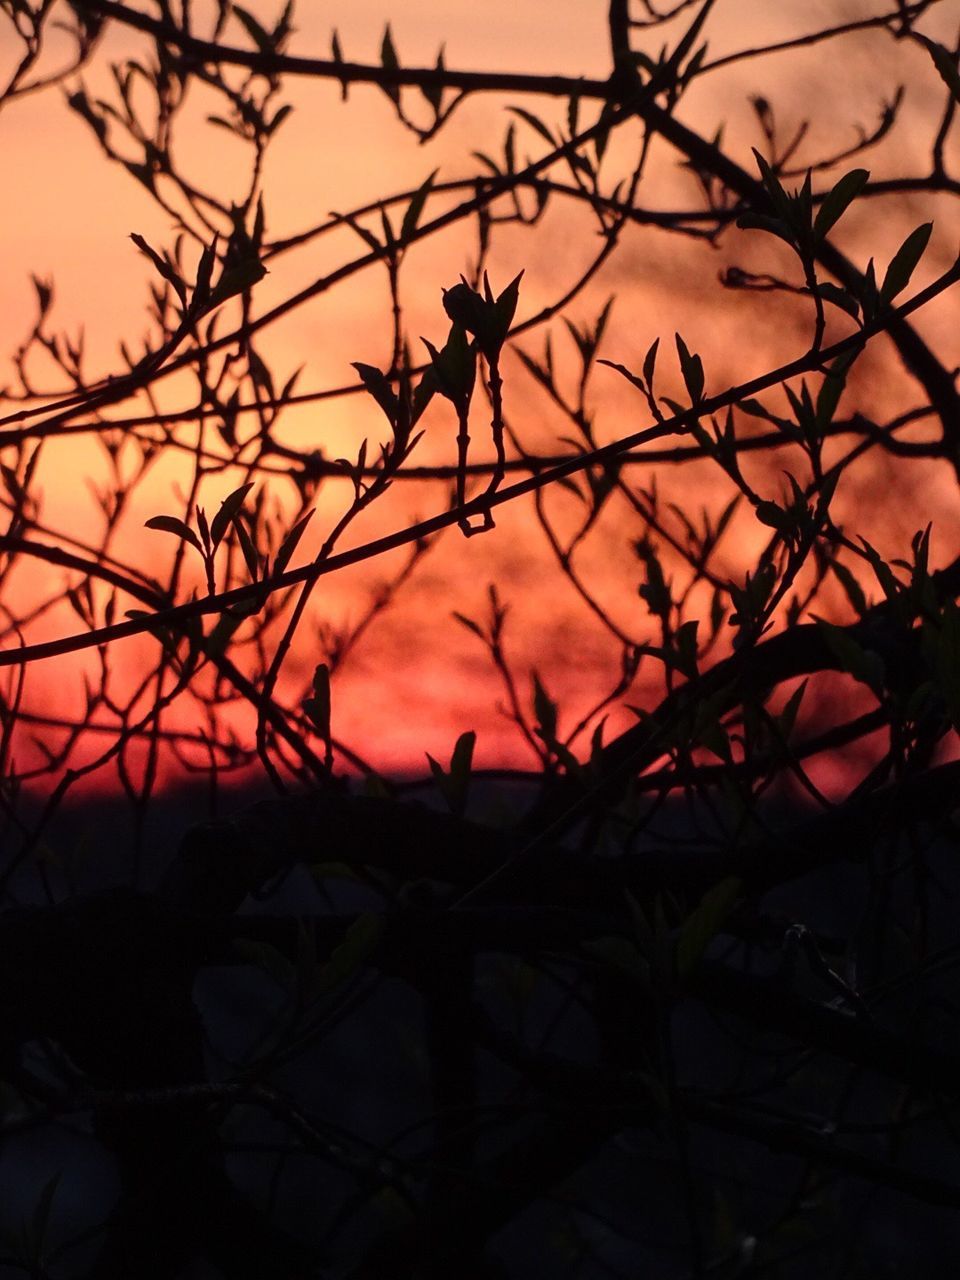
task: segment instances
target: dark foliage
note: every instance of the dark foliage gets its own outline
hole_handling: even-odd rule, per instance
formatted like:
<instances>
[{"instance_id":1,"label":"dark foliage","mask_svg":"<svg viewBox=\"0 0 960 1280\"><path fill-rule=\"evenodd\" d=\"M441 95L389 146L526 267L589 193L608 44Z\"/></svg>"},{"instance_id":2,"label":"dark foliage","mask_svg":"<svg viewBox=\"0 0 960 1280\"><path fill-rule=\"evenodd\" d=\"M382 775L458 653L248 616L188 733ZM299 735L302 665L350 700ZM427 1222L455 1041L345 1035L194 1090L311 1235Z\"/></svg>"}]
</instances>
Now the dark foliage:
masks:
<instances>
[{"instance_id":1,"label":"dark foliage","mask_svg":"<svg viewBox=\"0 0 960 1280\"><path fill-rule=\"evenodd\" d=\"M0 1214L2 1276L363 1278L945 1276L960 1256L957 801L960 796L960 558L933 564L928 520L894 559L876 550L836 493L879 456L954 486L960 473L960 402L952 359L935 350L917 313L950 300L960 266L927 271L938 249L928 220L911 227L881 269L840 246L838 226L865 206L954 209L960 186L949 170L960 78L937 0L901 1L783 43L710 60L706 36L724 3L608 4L611 75L601 80L404 67L388 26L376 65L349 62L335 34L329 60L293 54L294 13L157 0L142 11L113 0L0 0L0 30L20 51L0 106L61 84L99 149L156 198L181 232L170 249L133 237L151 272L152 340L118 375L88 377L82 347L48 328L53 286L35 279L38 313L4 395L2 584L26 564L61 573L79 630L39 640L36 620L64 602L61 579L30 615L5 608L0 744L4 911L0 919L0 1170L12 1192ZM538 672L527 700L505 639L506 601L491 585L486 617L455 615L503 680L505 710L537 766L529 771L476 769L472 730L423 779L386 778L335 734L337 681L352 652L413 577L437 538L495 532L502 508L526 500L567 587L619 655L620 677L579 717L557 703ZM383 91L404 127L428 143L467 99L497 91L562 113L513 105L502 156L478 155L470 178L422 185L283 239L270 238L263 158L290 111L283 88L292 75ZM612 309L578 324L567 313L638 225L718 248L768 241L782 275L725 262L722 288L755 294L773 323L804 336L791 361L723 387L680 333L671 370L657 340L633 366L599 357ZM760 148L749 166L723 140L684 123L686 103L706 76L769 56L842 58L868 36L901 49L938 104L927 154L908 171L876 181L858 162L899 128L902 89L853 145L806 157L804 125L785 140L770 100L751 98ZM357 360L355 384L300 392L260 354L272 324L368 269L385 272L392 306L388 367ZM499 227L537 229L561 202L595 220L595 259L554 303L528 315L525 276L487 271ZM47 457L75 433L97 437L111 469L99 542L52 532L41 518L39 477ZM190 89L221 104L207 119L251 148L249 193L237 206L187 180L172 141ZM413 246L461 223L477 233L474 260L437 298L437 329L416 363L404 324L404 259ZM148 520L173 553L163 583L114 550L129 501L159 456L181 454L189 480L181 511ZM288 444L280 422L295 405L365 395L386 438L342 459ZM79 867L61 851L74 788L112 769L129 808L129 843ZM408 557L351 628L316 630L310 597L321 578L406 546ZM24 701L23 671L89 649L101 667L75 720L44 718ZM269 266L346 226L364 251L269 310L255 308ZM344 551L343 535L366 510L408 481L431 481L447 500L434 514ZM583 566L585 548L618 520L645 617L624 623ZM176 839L148 831L168 759L204 774L211 812ZM530 378L558 422L556 454L533 449L509 411L512 378ZM644 425L611 438L598 431L591 397L598 365L629 387ZM665 144L688 169L698 200L670 212L644 205L655 149ZM652 465L710 467L715 481L704 504L636 480ZM116 30L148 51L113 67L114 97L93 97L83 80ZM117 640L152 637L154 662L130 690L114 664ZM416 451L430 414L454 426L450 459L420 466ZM283 668L312 624L312 680L292 695ZM190 408L161 412L156 384L176 372L193 381ZM328 485L349 496L314 544L316 495ZM911 403L882 421L868 393L878 377ZM756 539L764 542L750 564L725 558L733 529ZM73 56L50 70L43 43L61 21ZM270 795L250 805L220 785L236 770ZM187 702L208 727L192 735L170 713ZM231 706L251 708L249 741L228 728ZM37 358L58 371L55 395L33 381ZM560 315L572 346L555 360L550 325ZM282 481L295 500L271 507L264 491ZM211 475L227 496L205 511ZM916 502L906 479L890 503ZM520 338L544 329L542 355ZM641 664L663 678L638 687Z\"/></svg>"}]
</instances>

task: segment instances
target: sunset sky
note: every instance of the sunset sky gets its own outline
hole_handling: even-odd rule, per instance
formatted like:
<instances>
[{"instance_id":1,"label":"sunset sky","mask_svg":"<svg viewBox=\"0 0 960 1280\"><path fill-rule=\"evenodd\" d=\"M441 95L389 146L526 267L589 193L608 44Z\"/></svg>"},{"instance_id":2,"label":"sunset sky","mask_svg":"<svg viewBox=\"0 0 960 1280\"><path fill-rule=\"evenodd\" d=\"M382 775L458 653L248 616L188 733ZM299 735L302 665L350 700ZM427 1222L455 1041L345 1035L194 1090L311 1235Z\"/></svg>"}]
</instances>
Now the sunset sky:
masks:
<instances>
[{"instance_id":1,"label":"sunset sky","mask_svg":"<svg viewBox=\"0 0 960 1280\"><path fill-rule=\"evenodd\" d=\"M419 772L427 751L446 760L459 731L476 729L480 764L533 764L535 759L498 708L504 690L481 646L450 614L483 617L490 582L510 606L506 644L527 709L533 668L559 702L568 728L617 681L621 652L562 576L527 499L498 513L496 531L467 540L452 528L435 542L389 609L375 621L334 681L333 732L380 768ZM104 160L91 130L55 88L6 103L0 117L7 190L0 213L0 386L19 392L9 358L28 332L37 303L30 272L56 285L49 329L73 335L84 326L90 379L123 370L116 347L122 337L138 355L150 330L147 287L156 277L127 237L137 231L155 247L172 246L171 218L125 170ZM720 288L718 273L727 265L796 276L789 253L770 237L729 228L717 245L633 225L609 261L565 313L577 325L593 323L609 296L617 295L600 355L638 370L651 341L661 337L659 392L680 397L673 332L703 357L709 392L755 376L801 353L809 339L810 305ZM515 104L565 127L566 102L513 94L473 94L426 146L404 129L381 88L357 84L343 104L337 82L288 79L278 100L294 105L268 154L262 185L269 242L291 236L337 213L416 187L436 168L438 184L484 172L473 152L502 156L505 128L515 122L518 161L544 153L544 139L507 109ZM726 66L699 79L679 105L677 116L711 140L722 124L726 152L755 173L750 147L764 145L751 96L769 100L785 138L810 121L795 167L842 150L876 125L884 99L908 86L899 124L881 146L816 176L817 191L860 163L877 179L924 171L945 91L923 50L877 31ZM447 68L600 77L610 74L605 2L489 0L488 4L301 0L288 52L326 59L335 27L346 59L376 65L387 20L402 66L432 66L442 44ZM386 368L390 359L390 313L385 270L377 264L272 325L260 347L279 385L300 365L300 393L354 384L353 359ZM956 552L955 479L941 464L911 463L910 472L870 454L841 483L835 510L889 554L905 555L912 532L934 520L934 556L940 563ZM487 265L496 290L524 269L517 322L561 297L601 246L588 213L556 199L538 228L496 228ZM952 261L958 241L955 212L944 202L915 195L866 199L837 226L835 240L862 268L871 254L884 265L912 227L934 218L934 236L911 288L922 287ZM720 0L706 30L708 60L887 10L879 0ZM637 643L658 639L637 592L641 569L630 548L644 528L622 501L614 500L581 552L580 571L618 626ZM404 323L415 359L424 359L421 335L440 345L448 329L440 298L476 256L475 222L413 247L402 268ZM39 467L43 523L51 533L97 540L100 518L89 487L105 479L103 450L92 435L47 443ZM246 192L250 149L205 119L223 106L210 92L195 94L178 123L175 149L190 180L228 202ZM161 578L175 545L170 535L142 527L157 512L181 516L190 462L180 454L160 459L133 493L112 553ZM404 562L403 552L322 581L285 669L283 691L295 698L319 660L318 621L336 627L359 619L372 590ZM352 395L291 408L275 434L293 449L353 458L364 435L382 439L383 420L369 398ZM256 316L367 248L345 227L276 259L253 295ZM506 420L532 452L566 452L569 428L513 354L504 363ZM631 467L630 481L691 513L722 509L734 491L712 465ZM98 680L97 655L90 653L29 668L24 705L44 715L70 716L82 707L82 674ZM444 484L399 482L344 536L343 548L444 509L450 493ZM884 421L917 397L880 343L847 390L850 406ZM598 440L607 441L650 425L646 405L612 369L594 370L590 398ZM697 180L659 140L636 200L647 209L702 208ZM149 40L114 26L81 77L90 98L111 95L108 62L149 53ZM714 568L739 581L770 535L748 511L738 514ZM13 570L4 603L21 614L67 584L64 569L25 563ZM915 321L949 367L960 363L956 290ZM427 433L412 461L434 465L456 459L451 406L437 402L424 418ZM314 554L349 496L346 482L327 482L296 562ZM763 496L777 499L795 457L787 452L743 464ZM25 638L37 641L77 630L77 616L63 603L29 625ZM642 135L635 121L612 146L601 176L609 192ZM112 661L129 682L157 645L142 637L117 644ZM555 357L572 394L576 380L575 347L559 316L550 324ZM192 404L193 382L178 375L156 382L157 406L170 410ZM663 42L672 48L688 17L635 37L635 46L655 56ZM206 480L201 499L209 512L243 477L238 470ZM648 658L629 702L648 702L662 686L662 670ZM40 358L30 366L40 391L61 393L65 379ZM167 726L195 730L200 712L186 700L168 712ZM563 528L575 514L572 496L554 491L545 506ZM949 6L936 6L923 29L950 40ZM474 426L473 458L492 457L482 413ZM269 496L290 511L294 487L277 476ZM541 359L546 329L518 338L521 349ZM6 27L0 33L0 74L8 70L16 53ZM251 0L248 10L268 27L280 6ZM247 735L250 713L237 704L222 714ZM225 42L248 49L251 39L233 18ZM424 121L422 96L406 88L402 102ZM459 198L437 195L426 207L431 218ZM817 605L845 608L835 584ZM109 410L115 418L147 407L142 399ZM610 730L633 719L623 708L611 714ZM60 37L47 54L51 69L66 46ZM199 561L182 589L200 584Z\"/></svg>"}]
</instances>

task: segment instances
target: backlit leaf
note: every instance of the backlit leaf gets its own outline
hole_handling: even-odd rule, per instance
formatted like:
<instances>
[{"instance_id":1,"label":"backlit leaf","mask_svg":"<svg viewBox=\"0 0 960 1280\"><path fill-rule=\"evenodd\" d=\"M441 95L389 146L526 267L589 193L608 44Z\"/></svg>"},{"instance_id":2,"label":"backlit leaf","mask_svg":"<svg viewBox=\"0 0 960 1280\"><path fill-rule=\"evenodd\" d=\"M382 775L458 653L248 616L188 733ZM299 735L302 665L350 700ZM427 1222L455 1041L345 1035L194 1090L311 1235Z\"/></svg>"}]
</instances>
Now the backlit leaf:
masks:
<instances>
[{"instance_id":1,"label":"backlit leaf","mask_svg":"<svg viewBox=\"0 0 960 1280\"><path fill-rule=\"evenodd\" d=\"M183 521L175 516L159 515L149 519L145 523L145 527L169 532L188 542L203 554L198 538L190 527Z\"/></svg>"},{"instance_id":2,"label":"backlit leaf","mask_svg":"<svg viewBox=\"0 0 960 1280\"><path fill-rule=\"evenodd\" d=\"M222 540L230 523L242 507L245 497L254 486L252 481L241 486L226 497L211 522L211 538L212 543L215 549Z\"/></svg>"},{"instance_id":3,"label":"backlit leaf","mask_svg":"<svg viewBox=\"0 0 960 1280\"><path fill-rule=\"evenodd\" d=\"M690 973L700 961L709 944L719 931L741 891L740 878L732 877L722 881L706 892L698 905L684 922L681 928L677 946L677 969L681 976Z\"/></svg>"},{"instance_id":4,"label":"backlit leaf","mask_svg":"<svg viewBox=\"0 0 960 1280\"><path fill-rule=\"evenodd\" d=\"M938 72L956 101L960 102L960 73L958 69L956 56L945 47L937 42L923 35L915 33L926 47L932 58Z\"/></svg>"},{"instance_id":5,"label":"backlit leaf","mask_svg":"<svg viewBox=\"0 0 960 1280\"><path fill-rule=\"evenodd\" d=\"M908 284L925 250L932 231L933 223L925 223L916 228L905 240L890 263L880 289L880 297L888 303L899 294Z\"/></svg>"},{"instance_id":6,"label":"backlit leaf","mask_svg":"<svg viewBox=\"0 0 960 1280\"><path fill-rule=\"evenodd\" d=\"M405 212L401 226L400 239L405 244L416 230L427 199L437 174L435 169L427 178L411 199Z\"/></svg>"},{"instance_id":7,"label":"backlit leaf","mask_svg":"<svg viewBox=\"0 0 960 1280\"><path fill-rule=\"evenodd\" d=\"M843 176L822 201L813 225L814 237L819 240L824 238L864 187L869 178L869 171L862 169L855 169Z\"/></svg>"}]
</instances>

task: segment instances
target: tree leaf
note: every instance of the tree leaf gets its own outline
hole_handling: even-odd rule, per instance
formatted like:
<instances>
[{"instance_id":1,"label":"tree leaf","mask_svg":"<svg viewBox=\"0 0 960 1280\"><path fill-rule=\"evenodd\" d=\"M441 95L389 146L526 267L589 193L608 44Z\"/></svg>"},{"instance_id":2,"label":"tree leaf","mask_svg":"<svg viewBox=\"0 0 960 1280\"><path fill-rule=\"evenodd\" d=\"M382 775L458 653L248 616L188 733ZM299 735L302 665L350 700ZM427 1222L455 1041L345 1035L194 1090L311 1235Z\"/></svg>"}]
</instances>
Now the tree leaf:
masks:
<instances>
[{"instance_id":1,"label":"tree leaf","mask_svg":"<svg viewBox=\"0 0 960 1280\"><path fill-rule=\"evenodd\" d=\"M859 314L859 305L856 299L844 289L830 282L817 282L816 292L822 299L838 307L856 320Z\"/></svg>"},{"instance_id":2,"label":"tree leaf","mask_svg":"<svg viewBox=\"0 0 960 1280\"><path fill-rule=\"evenodd\" d=\"M28 1233L31 1256L40 1261L45 1251L46 1239L52 1208L62 1175L59 1171L47 1181L41 1190L32 1216Z\"/></svg>"},{"instance_id":3,"label":"tree leaf","mask_svg":"<svg viewBox=\"0 0 960 1280\"><path fill-rule=\"evenodd\" d=\"M884 661L878 653L864 648L847 629L818 619L817 626L827 646L838 662L840 668L859 682L865 684L881 698L886 672Z\"/></svg>"},{"instance_id":4,"label":"tree leaf","mask_svg":"<svg viewBox=\"0 0 960 1280\"><path fill-rule=\"evenodd\" d=\"M571 139L577 134L580 102L580 95L577 93L573 93L568 100L567 111L567 117L568 134Z\"/></svg>"},{"instance_id":5,"label":"tree leaf","mask_svg":"<svg viewBox=\"0 0 960 1280\"><path fill-rule=\"evenodd\" d=\"M348 928L341 943L333 951L317 979L316 994L326 993L349 979L372 954L376 948L382 929L379 917L372 913L362 913Z\"/></svg>"},{"instance_id":6,"label":"tree leaf","mask_svg":"<svg viewBox=\"0 0 960 1280\"><path fill-rule=\"evenodd\" d=\"M824 238L864 187L869 178L869 171L862 169L854 169L843 176L823 199L813 225L814 238L819 241Z\"/></svg>"},{"instance_id":7,"label":"tree leaf","mask_svg":"<svg viewBox=\"0 0 960 1280\"><path fill-rule=\"evenodd\" d=\"M413 427L426 409L438 389L437 381L434 371L431 367L426 369L411 398L410 413L410 426Z\"/></svg>"},{"instance_id":8,"label":"tree leaf","mask_svg":"<svg viewBox=\"0 0 960 1280\"><path fill-rule=\"evenodd\" d=\"M838 559L834 558L830 563L830 567L840 583L848 600L858 615L862 617L866 612L868 607L866 597L858 581L850 569Z\"/></svg>"},{"instance_id":9,"label":"tree leaf","mask_svg":"<svg viewBox=\"0 0 960 1280\"><path fill-rule=\"evenodd\" d=\"M756 229L765 231L780 238L792 248L796 247L793 233L785 222L780 219L768 215L750 212L738 216L736 226L741 229Z\"/></svg>"},{"instance_id":10,"label":"tree leaf","mask_svg":"<svg viewBox=\"0 0 960 1280\"><path fill-rule=\"evenodd\" d=\"M769 164L763 156L756 148L752 148L753 154L757 163L763 184L777 212L786 225L790 225L791 202L779 179Z\"/></svg>"},{"instance_id":11,"label":"tree leaf","mask_svg":"<svg viewBox=\"0 0 960 1280\"><path fill-rule=\"evenodd\" d=\"M518 303L520 284L524 273L522 270L504 289L498 296L494 305L497 319L501 344L507 337L515 315Z\"/></svg>"},{"instance_id":12,"label":"tree leaf","mask_svg":"<svg viewBox=\"0 0 960 1280\"><path fill-rule=\"evenodd\" d=\"M268 942L240 937L233 940L232 947L244 962L261 970L274 980L280 987L287 990L293 987L295 975L294 967L281 951Z\"/></svg>"},{"instance_id":13,"label":"tree leaf","mask_svg":"<svg viewBox=\"0 0 960 1280\"><path fill-rule=\"evenodd\" d=\"M399 69L399 62L393 41L391 27L387 22L381 44L381 64L384 69L390 71L395 71ZM398 109L400 104L400 87L395 84L383 84L380 86Z\"/></svg>"},{"instance_id":14,"label":"tree leaf","mask_svg":"<svg viewBox=\"0 0 960 1280\"><path fill-rule=\"evenodd\" d=\"M549 129L540 119L531 112L521 107L508 107L509 111L526 122L552 147L556 147L557 143Z\"/></svg>"},{"instance_id":15,"label":"tree leaf","mask_svg":"<svg viewBox=\"0 0 960 1280\"><path fill-rule=\"evenodd\" d=\"M294 109L292 104L287 103L280 106L270 121L268 127L268 132L270 136L276 133L284 121Z\"/></svg>"},{"instance_id":16,"label":"tree leaf","mask_svg":"<svg viewBox=\"0 0 960 1280\"><path fill-rule=\"evenodd\" d=\"M375 253L380 254L383 250L384 246L373 234L373 233L359 223L351 215L342 215L345 223L362 238ZM333 213L334 217L341 216Z\"/></svg>"},{"instance_id":17,"label":"tree leaf","mask_svg":"<svg viewBox=\"0 0 960 1280\"><path fill-rule=\"evenodd\" d=\"M375 367L361 362L352 362L352 366L356 369L365 387L381 408L391 425L395 426L398 420L399 404L397 396L393 390L390 381L382 371Z\"/></svg>"},{"instance_id":18,"label":"tree leaf","mask_svg":"<svg viewBox=\"0 0 960 1280\"><path fill-rule=\"evenodd\" d=\"M332 33L331 48L333 62L338 65L343 64L344 60L341 46L339 38L338 32L335 28ZM348 100L349 84L348 80L345 76L340 78L341 90L341 100L345 102Z\"/></svg>"},{"instance_id":19,"label":"tree leaf","mask_svg":"<svg viewBox=\"0 0 960 1280\"><path fill-rule=\"evenodd\" d=\"M957 102L960 102L960 73L958 69L956 56L941 44L919 33L915 33L928 50L939 74Z\"/></svg>"},{"instance_id":20,"label":"tree leaf","mask_svg":"<svg viewBox=\"0 0 960 1280\"><path fill-rule=\"evenodd\" d=\"M454 610L451 616L472 633L482 640L485 639L482 628L472 619Z\"/></svg>"},{"instance_id":21,"label":"tree leaf","mask_svg":"<svg viewBox=\"0 0 960 1280\"><path fill-rule=\"evenodd\" d=\"M846 383L846 374L851 362L848 355L844 354L836 360L824 377L817 395L815 411L816 422L822 430L832 422Z\"/></svg>"},{"instance_id":22,"label":"tree leaf","mask_svg":"<svg viewBox=\"0 0 960 1280\"><path fill-rule=\"evenodd\" d=\"M257 256L255 252L251 252L225 268L205 305L205 310L210 310L231 298L250 289L267 274L267 270Z\"/></svg>"},{"instance_id":23,"label":"tree leaf","mask_svg":"<svg viewBox=\"0 0 960 1280\"><path fill-rule=\"evenodd\" d=\"M94 111L84 90L82 88L67 96L67 104L88 123L95 133L102 144L106 141L107 133L107 125L105 120Z\"/></svg>"},{"instance_id":24,"label":"tree leaf","mask_svg":"<svg viewBox=\"0 0 960 1280\"><path fill-rule=\"evenodd\" d=\"M235 519L234 524L239 545L252 581L257 582L259 568L259 557L249 532L243 520Z\"/></svg>"},{"instance_id":25,"label":"tree leaf","mask_svg":"<svg viewBox=\"0 0 960 1280\"><path fill-rule=\"evenodd\" d=\"M159 515L151 518L145 522L145 527L152 529L169 532L194 546L203 556L203 551L197 537L191 528L182 520L173 516Z\"/></svg>"},{"instance_id":26,"label":"tree leaf","mask_svg":"<svg viewBox=\"0 0 960 1280\"><path fill-rule=\"evenodd\" d=\"M219 509L211 523L211 540L215 549L222 540L229 525L241 508L247 494L254 486L254 482L248 482L232 492L223 500Z\"/></svg>"},{"instance_id":27,"label":"tree leaf","mask_svg":"<svg viewBox=\"0 0 960 1280\"><path fill-rule=\"evenodd\" d=\"M324 663L316 666L313 678L313 693L302 701L302 707L314 726L319 736L324 742L328 742L330 737L331 707L330 678L329 667Z\"/></svg>"},{"instance_id":28,"label":"tree leaf","mask_svg":"<svg viewBox=\"0 0 960 1280\"><path fill-rule=\"evenodd\" d=\"M442 107L444 87L439 85L420 85L420 91L434 112L435 117L439 117ZM444 50L441 45L435 66L437 72L445 71L444 58Z\"/></svg>"},{"instance_id":29,"label":"tree leaf","mask_svg":"<svg viewBox=\"0 0 960 1280\"><path fill-rule=\"evenodd\" d=\"M422 339L430 354L438 391L459 409L465 409L471 399L476 377L476 347L469 341L466 331L461 324L453 323L445 346L439 352L427 339Z\"/></svg>"},{"instance_id":30,"label":"tree leaf","mask_svg":"<svg viewBox=\"0 0 960 1280\"><path fill-rule=\"evenodd\" d=\"M136 246L153 264L161 276L171 284L178 296L182 305L186 307L187 295L185 283L170 263L153 249L142 236L136 233L130 233L130 238Z\"/></svg>"},{"instance_id":31,"label":"tree leaf","mask_svg":"<svg viewBox=\"0 0 960 1280\"><path fill-rule=\"evenodd\" d=\"M675 338L682 374L688 394L693 405L697 405L702 398L704 386L704 372L702 362L699 355L691 354L681 336L677 333Z\"/></svg>"},{"instance_id":32,"label":"tree leaf","mask_svg":"<svg viewBox=\"0 0 960 1280\"><path fill-rule=\"evenodd\" d=\"M557 705L548 695L541 681L537 672L533 672L533 707L541 735L545 742L552 745L556 742L557 728Z\"/></svg>"},{"instance_id":33,"label":"tree leaf","mask_svg":"<svg viewBox=\"0 0 960 1280\"><path fill-rule=\"evenodd\" d=\"M285 538L276 555L274 563L274 573L278 575L284 572L308 524L315 513L311 510L294 525ZM238 521L238 532L240 526Z\"/></svg>"},{"instance_id":34,"label":"tree leaf","mask_svg":"<svg viewBox=\"0 0 960 1280\"><path fill-rule=\"evenodd\" d=\"M621 935L606 935L585 940L579 945L583 953L599 963L603 967L612 969L638 982L641 986L646 987L650 985L651 966L635 943Z\"/></svg>"},{"instance_id":35,"label":"tree leaf","mask_svg":"<svg viewBox=\"0 0 960 1280\"><path fill-rule=\"evenodd\" d=\"M906 238L889 265L880 289L880 295L883 301L889 302L899 294L908 284L925 250L931 234L933 222L920 225Z\"/></svg>"},{"instance_id":36,"label":"tree leaf","mask_svg":"<svg viewBox=\"0 0 960 1280\"><path fill-rule=\"evenodd\" d=\"M657 337L652 343L646 354L643 362L642 371L643 379L646 385L647 390L652 394L656 363L660 339Z\"/></svg>"},{"instance_id":37,"label":"tree leaf","mask_svg":"<svg viewBox=\"0 0 960 1280\"><path fill-rule=\"evenodd\" d=\"M477 734L473 731L467 731L459 736L452 753L449 771L445 770L430 754L426 753L431 772L448 807L453 814L461 816L464 812L471 773L473 753Z\"/></svg>"},{"instance_id":38,"label":"tree leaf","mask_svg":"<svg viewBox=\"0 0 960 1280\"><path fill-rule=\"evenodd\" d=\"M701 960L710 942L718 932L740 894L742 883L738 877L729 877L706 892L698 905L686 919L681 928L677 945L677 969L681 977L690 973Z\"/></svg>"},{"instance_id":39,"label":"tree leaf","mask_svg":"<svg viewBox=\"0 0 960 1280\"><path fill-rule=\"evenodd\" d=\"M242 24L260 52L271 55L274 51L274 45L271 35L264 29L253 15L234 2L230 8Z\"/></svg>"},{"instance_id":40,"label":"tree leaf","mask_svg":"<svg viewBox=\"0 0 960 1280\"><path fill-rule=\"evenodd\" d=\"M411 199L404 214L401 226L400 239L404 245L416 230L427 199L437 174L438 170L434 170L417 190Z\"/></svg>"}]
</instances>

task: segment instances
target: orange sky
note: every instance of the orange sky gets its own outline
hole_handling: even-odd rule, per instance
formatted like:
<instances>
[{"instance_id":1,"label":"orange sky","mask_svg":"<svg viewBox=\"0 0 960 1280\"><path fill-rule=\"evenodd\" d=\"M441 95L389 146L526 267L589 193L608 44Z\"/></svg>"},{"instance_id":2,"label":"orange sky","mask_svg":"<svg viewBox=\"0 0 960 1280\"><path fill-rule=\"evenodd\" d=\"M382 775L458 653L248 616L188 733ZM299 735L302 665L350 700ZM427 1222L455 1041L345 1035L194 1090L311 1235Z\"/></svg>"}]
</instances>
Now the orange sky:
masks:
<instances>
[{"instance_id":1,"label":"orange sky","mask_svg":"<svg viewBox=\"0 0 960 1280\"><path fill-rule=\"evenodd\" d=\"M462 728L478 729L480 763L529 762L532 757L495 708L502 692L478 644L449 617L453 609L478 617L492 580L512 607L508 641L525 699L535 665L573 723L615 678L620 656L556 569L529 507L502 512L496 533L467 541L448 531L339 675L334 692L334 732L381 767L419 770L426 750L445 758ZM147 330L144 308L150 268L126 237L136 230L157 246L170 242L169 218L126 173L102 161L90 131L54 91L11 103L0 114L0 146L9 180L0 220L5 267L0 280L0 354L21 342L34 304L29 272L56 280L54 327L72 333L84 323L92 374L115 371L117 338L136 344ZM759 270L786 270L789 261L768 238L732 231L719 250L637 227L626 234L620 252L568 312L578 324L594 318L611 292L618 297L602 355L637 368L653 337L662 336L663 390L679 393L671 340L676 329L702 354L711 391L760 372L801 351L804 337L780 302L720 290L716 273L730 261ZM436 167L441 181L477 172L474 149L500 153L510 102L563 120L563 104L483 94L467 101L436 140L422 147L399 124L385 95L375 87L357 86L344 106L337 85L290 81L286 95L296 108L278 135L263 181L270 238L293 234L324 216L417 184ZM943 93L923 53L877 34L848 43L841 65L818 49L759 60L705 77L686 97L678 114L710 137L724 119L728 150L745 165L760 137L747 95L766 94L789 134L805 114L813 118L801 161L852 142L856 124L873 127L882 95L900 81L910 86L902 123L889 142L863 160L876 176L915 171ZM339 0L299 6L291 51L325 58L335 26L347 58L375 62L387 18L403 63L430 64L443 43L448 67L602 76L609 72L604 3L388 4ZM381 268L352 279L278 324L263 345L279 381L303 363L300 391L352 382L351 360L389 363L388 301ZM951 555L955 483L941 467L911 464L910 475L879 462L845 478L836 507L865 530L863 504L887 484L899 488L870 531L890 553L906 554L908 535L931 519L938 521L937 559ZM507 229L494 243L489 269L497 286L525 268L518 320L560 295L598 246L588 221L558 205L534 234ZM865 0L770 4L762 0L721 0L708 30L710 57L883 9ZM935 237L914 283L922 286L952 259L957 239L945 204L866 203L837 229L837 240L861 265L869 252L884 263L911 227L939 213ZM40 469L45 521L55 530L95 536L97 514L86 480L104 475L98 445L88 438L49 444ZM584 550L585 573L622 627L638 639L655 639L635 592L640 570L627 549L642 527L617 511ZM444 337L440 288L453 283L473 252L473 232L452 231L411 251L403 272L409 336ZM353 456L363 435L380 431L376 408L353 397L290 411L278 435L291 446ZM155 573L174 544L167 534L143 530L143 521L159 511L182 514L183 465L168 458L133 498L115 554ZM181 130L178 150L191 177L228 197L244 188L246 157L243 146L203 121L212 106L199 95ZM275 262L254 296L260 313L323 272L363 251L361 240L346 230ZM507 414L530 447L551 449L566 429L514 358L505 366ZM51 715L77 708L81 669L96 680L97 662L90 656L28 671L27 704ZM612 371L600 369L593 379L597 434L604 441L648 425L642 403ZM400 484L346 537L346 546L444 506L442 489ZM386 567L378 563L324 581L316 593L318 617L335 626L356 617ZM690 508L722 505L733 491L706 466L655 471L663 496ZM640 202L662 209L696 203L696 183L660 143ZM917 321L949 364L960 361L955 294ZM736 577L762 544L763 531L748 514L736 525L720 567ZM20 566L6 602L17 606L63 586L63 571ZM883 415L904 391L875 364L856 392L863 410ZM421 461L451 461L455 426L440 406L430 409ZM84 78L92 95L104 91L106 62L145 48L140 38L114 31ZM301 556L312 552L346 495L343 484L326 485ZM287 666L288 691L305 681L319 655L307 626ZM66 633L77 623L65 606L31 627L30 640ZM119 644L114 660L133 674L154 642L139 640ZM157 385L163 408L189 403L190 386L175 378ZM782 459L751 474L769 497L780 491ZM540 154L543 140L518 123L518 153ZM558 359L572 360L571 342L558 321L552 326ZM203 492L213 510L232 482L215 476ZM195 728L197 711L186 703L168 722ZM251 0L248 9L266 23L279 6ZM540 355L543 336L521 338L524 350ZM561 513L567 498L551 493L547 507ZM248 44L240 26L232 25L231 43ZM655 53L661 35L636 40ZM288 503L292 489L280 482L275 493ZM12 53L0 42L0 67ZM652 687L660 671L647 662Z\"/></svg>"}]
</instances>

